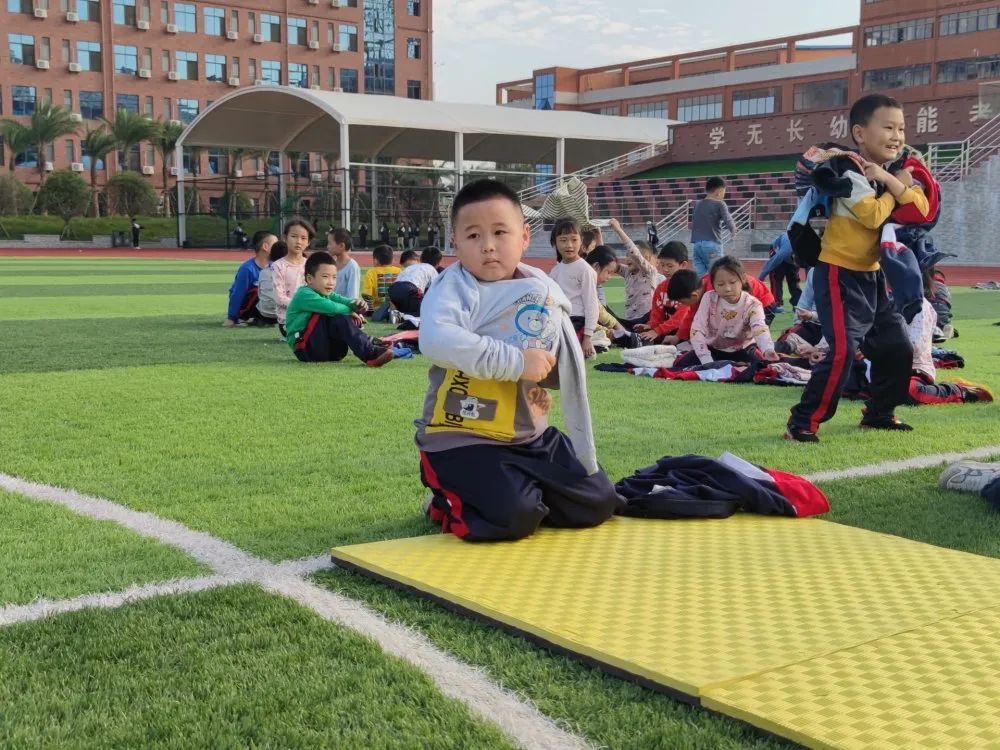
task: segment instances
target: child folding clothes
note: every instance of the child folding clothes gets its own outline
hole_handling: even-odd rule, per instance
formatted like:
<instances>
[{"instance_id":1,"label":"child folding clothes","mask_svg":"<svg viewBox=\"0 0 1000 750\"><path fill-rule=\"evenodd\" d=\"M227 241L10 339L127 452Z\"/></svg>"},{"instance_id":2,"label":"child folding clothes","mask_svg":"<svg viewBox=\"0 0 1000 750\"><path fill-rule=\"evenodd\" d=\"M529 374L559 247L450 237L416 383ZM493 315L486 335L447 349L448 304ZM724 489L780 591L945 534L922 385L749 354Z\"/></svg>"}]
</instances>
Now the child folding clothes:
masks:
<instances>
[{"instance_id":1,"label":"child folding clothes","mask_svg":"<svg viewBox=\"0 0 1000 750\"><path fill-rule=\"evenodd\" d=\"M744 290L735 303L728 302L715 291L710 291L704 296L691 324L691 343L698 360L703 364L721 360L740 361L751 361L756 358L752 350L755 345L764 353L773 353L774 347L760 301Z\"/></svg>"}]
</instances>

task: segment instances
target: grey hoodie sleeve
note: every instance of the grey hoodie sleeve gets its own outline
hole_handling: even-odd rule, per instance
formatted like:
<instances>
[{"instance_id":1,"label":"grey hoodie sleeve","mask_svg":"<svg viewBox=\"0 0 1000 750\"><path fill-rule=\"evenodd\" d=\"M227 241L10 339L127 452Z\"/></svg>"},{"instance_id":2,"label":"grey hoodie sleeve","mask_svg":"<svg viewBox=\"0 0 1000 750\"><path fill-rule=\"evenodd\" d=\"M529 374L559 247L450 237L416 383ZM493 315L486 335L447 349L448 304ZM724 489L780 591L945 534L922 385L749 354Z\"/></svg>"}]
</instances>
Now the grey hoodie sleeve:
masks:
<instances>
[{"instance_id":1,"label":"grey hoodie sleeve","mask_svg":"<svg viewBox=\"0 0 1000 750\"><path fill-rule=\"evenodd\" d=\"M518 381L524 368L524 361L521 349L501 341L474 333L473 319L479 304L474 285L462 283L460 270L450 268L435 280L422 302L419 338L420 351L438 366L460 370L471 377L482 380Z\"/></svg>"}]
</instances>

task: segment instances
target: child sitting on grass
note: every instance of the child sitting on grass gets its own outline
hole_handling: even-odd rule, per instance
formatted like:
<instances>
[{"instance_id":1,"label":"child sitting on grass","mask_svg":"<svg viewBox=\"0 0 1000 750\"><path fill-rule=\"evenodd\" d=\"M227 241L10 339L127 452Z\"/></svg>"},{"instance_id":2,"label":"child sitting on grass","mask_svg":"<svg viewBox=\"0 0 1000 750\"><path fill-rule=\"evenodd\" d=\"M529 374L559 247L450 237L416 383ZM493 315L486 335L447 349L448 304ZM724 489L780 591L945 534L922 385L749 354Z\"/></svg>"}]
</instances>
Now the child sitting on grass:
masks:
<instances>
[{"instance_id":1,"label":"child sitting on grass","mask_svg":"<svg viewBox=\"0 0 1000 750\"><path fill-rule=\"evenodd\" d=\"M240 265L230 289L227 316L223 326L231 327L246 321L265 322L265 317L259 309L259 282L262 271L269 265L270 248L278 240L275 235L265 230L260 230L253 236L253 245L255 249L255 255Z\"/></svg>"},{"instance_id":2,"label":"child sitting on grass","mask_svg":"<svg viewBox=\"0 0 1000 750\"><path fill-rule=\"evenodd\" d=\"M337 266L337 286L334 293L352 300L360 298L361 273L359 265L351 256L353 241L351 234L347 229L337 228L329 231L327 238L327 251L334 259Z\"/></svg>"},{"instance_id":3,"label":"child sitting on grass","mask_svg":"<svg viewBox=\"0 0 1000 750\"><path fill-rule=\"evenodd\" d=\"M315 230L307 220L298 217L290 219L285 227L284 239L288 252L286 256L273 263L271 267L278 326L282 336L286 335L285 325L287 308L297 289L303 284L306 259L305 254L306 249L315 237Z\"/></svg>"},{"instance_id":4,"label":"child sitting on grass","mask_svg":"<svg viewBox=\"0 0 1000 750\"><path fill-rule=\"evenodd\" d=\"M657 269L663 278L654 290L648 324L639 324L633 329L638 333L641 340L647 343L675 343L663 340L676 328L666 323L679 309L679 302L670 299L668 292L668 283L673 274L688 267L688 249L681 241L670 241L663 246L657 258Z\"/></svg>"},{"instance_id":5,"label":"child sitting on grass","mask_svg":"<svg viewBox=\"0 0 1000 750\"><path fill-rule=\"evenodd\" d=\"M610 227L615 232L626 248L626 257L619 262L619 272L625 280L625 318L620 320L623 327L630 332L634 330L636 325L643 325L649 322L654 290L664 279L654 264L656 257L655 250L645 241L638 243L631 240L617 219L611 219Z\"/></svg>"},{"instance_id":6,"label":"child sitting on grass","mask_svg":"<svg viewBox=\"0 0 1000 750\"><path fill-rule=\"evenodd\" d=\"M372 319L377 321L387 318L389 304L388 289L395 281L401 270L400 267L392 265L393 257L393 249L387 245L382 244L375 247L372 252L374 266L365 273L361 289L361 295L372 312Z\"/></svg>"},{"instance_id":7,"label":"child sitting on grass","mask_svg":"<svg viewBox=\"0 0 1000 750\"><path fill-rule=\"evenodd\" d=\"M574 219L562 219L556 222L550 234L550 243L555 250L559 261L549 274L569 300L571 305L570 320L579 337L584 357L589 358L594 357L596 353L592 339L598 323L600 308L597 286L597 276L594 270L581 256L582 238L579 226Z\"/></svg>"},{"instance_id":8,"label":"child sitting on grass","mask_svg":"<svg viewBox=\"0 0 1000 750\"><path fill-rule=\"evenodd\" d=\"M270 248L268 266L261 270L258 286L259 297L258 308L268 325L273 325L277 323L277 314L272 272L273 263L287 255L287 244L279 239Z\"/></svg>"},{"instance_id":9,"label":"child sitting on grass","mask_svg":"<svg viewBox=\"0 0 1000 750\"><path fill-rule=\"evenodd\" d=\"M691 327L692 352L676 361L674 366L678 368L690 366L698 363L707 364L715 361L753 362L761 358L768 361L778 361L779 357L775 351L760 301L749 294L746 274L741 263L731 256L723 256L713 263L709 273L714 290L706 292L695 314Z\"/></svg>"},{"instance_id":10,"label":"child sitting on grass","mask_svg":"<svg viewBox=\"0 0 1000 750\"><path fill-rule=\"evenodd\" d=\"M433 363L423 415L417 423L416 442L420 450L421 479L433 493L426 513L445 530L467 541L520 539L533 533L540 524L564 527L591 527L606 521L622 503L610 481L597 464L587 397L584 362L569 317L572 307L559 287L542 272L520 262L530 239L517 194L500 181L482 180L467 184L455 198L452 209L453 238L458 262L445 270L424 299L420 349ZM552 400L545 387L559 387L569 438L547 422ZM575 232L577 253L580 238Z\"/></svg>"},{"instance_id":11,"label":"child sitting on grass","mask_svg":"<svg viewBox=\"0 0 1000 750\"><path fill-rule=\"evenodd\" d=\"M692 324L704 292L704 288L696 273L690 269L681 269L672 275L668 283L667 293L678 305L678 310L661 327L668 332L663 338L663 343L678 346L686 344L690 347L691 331Z\"/></svg>"},{"instance_id":12,"label":"child sitting on grass","mask_svg":"<svg viewBox=\"0 0 1000 750\"><path fill-rule=\"evenodd\" d=\"M337 274L336 262L330 254L320 251L311 255L305 263L305 285L299 288L288 305L286 321L287 334L286 339L298 360L305 362L336 362L344 358L349 350L370 367L379 367L389 362L396 356L406 356L379 340L371 338L360 329L364 321L362 314L367 307L362 299L352 300L338 295L334 292Z\"/></svg>"},{"instance_id":13,"label":"child sitting on grass","mask_svg":"<svg viewBox=\"0 0 1000 750\"><path fill-rule=\"evenodd\" d=\"M420 318L422 301L427 289L438 275L437 265L441 262L442 254L437 247L427 247L421 252L419 263L411 264L402 269L394 283L389 286L388 294L392 303L400 313L406 314Z\"/></svg>"},{"instance_id":14,"label":"child sitting on grass","mask_svg":"<svg viewBox=\"0 0 1000 750\"><path fill-rule=\"evenodd\" d=\"M410 249L403 251L400 255L399 267L402 269L420 262L419 257L419 253L415 250Z\"/></svg>"}]
</instances>

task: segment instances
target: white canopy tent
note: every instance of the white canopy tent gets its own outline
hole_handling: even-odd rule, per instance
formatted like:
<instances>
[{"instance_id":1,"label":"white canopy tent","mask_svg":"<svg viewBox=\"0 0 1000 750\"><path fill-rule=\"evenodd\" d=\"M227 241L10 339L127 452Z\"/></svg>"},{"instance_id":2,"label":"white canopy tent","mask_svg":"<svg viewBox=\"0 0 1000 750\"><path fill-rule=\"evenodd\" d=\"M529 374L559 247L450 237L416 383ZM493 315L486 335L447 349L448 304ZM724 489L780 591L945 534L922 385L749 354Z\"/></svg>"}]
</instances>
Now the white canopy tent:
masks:
<instances>
[{"instance_id":1,"label":"white canopy tent","mask_svg":"<svg viewBox=\"0 0 1000 750\"><path fill-rule=\"evenodd\" d=\"M363 160L373 163L376 158L440 160L454 162L457 184L461 186L466 161L553 164L556 177L565 176L567 163L581 167L619 156L636 148L666 143L673 120L616 117L564 111L539 111L488 105L448 103L267 85L244 87L214 102L187 127L177 143L175 164L182 165L182 147L221 147L334 154L343 169L344 225L349 228L350 164ZM183 170L177 171L178 206L185 206ZM179 240L185 240L184 212L179 213Z\"/></svg>"}]
</instances>

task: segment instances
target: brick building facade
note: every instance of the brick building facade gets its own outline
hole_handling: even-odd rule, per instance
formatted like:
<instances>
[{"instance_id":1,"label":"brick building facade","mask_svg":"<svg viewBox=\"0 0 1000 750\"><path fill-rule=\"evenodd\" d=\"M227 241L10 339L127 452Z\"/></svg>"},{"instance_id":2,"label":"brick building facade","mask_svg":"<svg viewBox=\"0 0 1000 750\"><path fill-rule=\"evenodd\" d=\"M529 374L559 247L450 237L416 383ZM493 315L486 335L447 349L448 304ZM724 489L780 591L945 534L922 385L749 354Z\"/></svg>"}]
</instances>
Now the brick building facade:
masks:
<instances>
[{"instance_id":1,"label":"brick building facade","mask_svg":"<svg viewBox=\"0 0 1000 750\"><path fill-rule=\"evenodd\" d=\"M674 128L668 161L707 161L793 154L812 143L831 140L849 141L846 115L852 101L864 93L879 91L897 97L905 106L909 142L919 144L963 139L1000 110L1000 2L996 0L860 0L860 25L584 70L556 68L536 70L530 79L497 84L498 105L581 110L607 115L672 118L686 122ZM837 44L817 44L833 39Z\"/></svg>"},{"instance_id":2,"label":"brick building facade","mask_svg":"<svg viewBox=\"0 0 1000 750\"><path fill-rule=\"evenodd\" d=\"M37 102L47 101L64 106L80 118L81 129L98 126L100 116L112 119L119 108L144 113L155 119L188 123L213 101L239 86L276 84L427 99L432 98L432 1L428 0L260 0L177 2L172 0L5 0L0 12L0 33L9 49L0 61L0 117L28 120ZM41 158L55 169L88 169L89 157L81 152L79 136L59 139ZM29 185L37 183L37 155L32 151L14 156L5 146L0 149L0 167L9 168L9 159L16 159L16 174ZM142 170L157 187L162 187L159 157L147 143L127 157L130 166ZM226 174L231 167L223 150L202 153L197 164L184 163L185 171L203 175ZM260 162L243 167L254 171L264 167ZM107 165L114 174L116 158Z\"/></svg>"}]
</instances>

